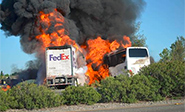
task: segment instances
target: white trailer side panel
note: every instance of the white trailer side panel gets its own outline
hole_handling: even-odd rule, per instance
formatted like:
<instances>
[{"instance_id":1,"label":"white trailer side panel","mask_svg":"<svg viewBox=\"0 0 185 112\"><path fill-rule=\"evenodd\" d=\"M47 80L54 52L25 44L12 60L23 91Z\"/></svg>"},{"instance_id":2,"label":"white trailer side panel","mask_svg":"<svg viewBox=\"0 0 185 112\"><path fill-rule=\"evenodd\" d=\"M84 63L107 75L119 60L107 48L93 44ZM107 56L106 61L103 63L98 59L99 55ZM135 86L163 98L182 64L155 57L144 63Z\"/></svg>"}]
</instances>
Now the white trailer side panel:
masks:
<instances>
[{"instance_id":1,"label":"white trailer side panel","mask_svg":"<svg viewBox=\"0 0 185 112\"><path fill-rule=\"evenodd\" d=\"M53 77L51 76L57 77L67 75L72 75L73 73L73 69L71 51L73 49L69 48L65 48L67 49L47 49L46 54L46 73L47 77Z\"/></svg>"}]
</instances>

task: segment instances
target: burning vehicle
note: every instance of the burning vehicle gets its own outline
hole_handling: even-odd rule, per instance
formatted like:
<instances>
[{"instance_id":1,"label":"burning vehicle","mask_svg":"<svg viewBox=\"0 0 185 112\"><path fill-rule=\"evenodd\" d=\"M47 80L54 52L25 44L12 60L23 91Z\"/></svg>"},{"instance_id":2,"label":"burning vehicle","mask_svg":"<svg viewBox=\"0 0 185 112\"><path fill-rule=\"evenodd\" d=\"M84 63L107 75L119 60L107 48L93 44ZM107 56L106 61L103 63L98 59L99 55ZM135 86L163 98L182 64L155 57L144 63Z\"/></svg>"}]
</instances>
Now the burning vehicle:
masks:
<instances>
[{"instance_id":1,"label":"burning vehicle","mask_svg":"<svg viewBox=\"0 0 185 112\"><path fill-rule=\"evenodd\" d=\"M82 85L86 84L88 79L85 74L87 71L86 61L83 55L80 51L77 51L74 47L69 45L64 45L66 46L62 46L48 47L46 49L46 81L48 86L52 86L71 85L75 85L78 83ZM103 70L110 71L106 74L114 77L120 74L123 74L123 70L129 71L129 76L131 76L138 73L138 72L142 67L147 66L150 64L150 58L148 50L146 47L129 47L122 49L113 51L103 55L100 57L104 57L103 60L104 65L100 65L105 69ZM93 66L92 64L91 67Z\"/></svg>"},{"instance_id":2,"label":"burning vehicle","mask_svg":"<svg viewBox=\"0 0 185 112\"><path fill-rule=\"evenodd\" d=\"M76 74L77 80L81 80L81 83L84 83L84 71L86 71L85 74L88 80L88 84L92 84L96 81L100 81L105 78L109 76L109 71L112 64L108 64L104 63L104 56L109 53L113 51L122 49L133 46L131 42L134 40L134 34L138 31L135 25L137 17L139 17L145 3L143 0L2 0L2 3L0 5L0 16L1 30L5 31L8 36L15 36L20 37L20 41L21 47L24 52L28 54L34 54L38 62L35 67L31 66L26 70L22 73L17 74L23 74L18 81L22 81L22 77L26 80L36 78L36 84L43 84L47 80L48 84L57 84L56 80L57 81L61 82L66 79L67 73L73 77L69 83L73 85L76 79L75 76ZM57 46L67 46L71 46L63 49L65 49L64 51L69 52L73 52L73 47L79 57L74 59L80 60L84 57L85 61L78 61L79 64L75 74L74 72L76 68L73 68L74 64L67 64L69 70L70 71L66 70L66 66L62 65L61 68L54 69L50 64L49 60L53 61L54 64L59 65L56 60L60 60L65 57L69 62L66 61L66 63L70 63L69 59L73 54L68 57L63 55L58 54L54 55L49 54L50 52L54 52L63 48L54 48ZM51 70L53 74L57 74L57 70L66 71L66 74L61 74L59 75L66 78L56 78L52 78ZM108 61L112 63L111 59ZM70 62L73 63L73 60ZM79 66L81 64L83 66ZM128 65L128 69L130 69Z\"/></svg>"},{"instance_id":3,"label":"burning vehicle","mask_svg":"<svg viewBox=\"0 0 185 112\"><path fill-rule=\"evenodd\" d=\"M6 91L10 89L11 88L10 83L10 78L8 77L9 78L0 80L0 90Z\"/></svg>"},{"instance_id":4,"label":"burning vehicle","mask_svg":"<svg viewBox=\"0 0 185 112\"><path fill-rule=\"evenodd\" d=\"M47 47L46 50L46 80L47 86L53 87L69 85L78 85L76 84L84 85L86 78L85 74L87 70L87 68L85 64L85 60L82 53L81 52L76 50L73 46L67 45L63 46Z\"/></svg>"},{"instance_id":5,"label":"burning vehicle","mask_svg":"<svg viewBox=\"0 0 185 112\"><path fill-rule=\"evenodd\" d=\"M104 61L109 67L109 71L111 76L116 76L120 74L123 74L123 70L128 71L129 71L129 74L127 75L131 76L138 73L138 72L142 67L147 66L150 64L150 58L148 50L146 47L127 47L127 48L119 50L116 50L105 55Z\"/></svg>"}]
</instances>

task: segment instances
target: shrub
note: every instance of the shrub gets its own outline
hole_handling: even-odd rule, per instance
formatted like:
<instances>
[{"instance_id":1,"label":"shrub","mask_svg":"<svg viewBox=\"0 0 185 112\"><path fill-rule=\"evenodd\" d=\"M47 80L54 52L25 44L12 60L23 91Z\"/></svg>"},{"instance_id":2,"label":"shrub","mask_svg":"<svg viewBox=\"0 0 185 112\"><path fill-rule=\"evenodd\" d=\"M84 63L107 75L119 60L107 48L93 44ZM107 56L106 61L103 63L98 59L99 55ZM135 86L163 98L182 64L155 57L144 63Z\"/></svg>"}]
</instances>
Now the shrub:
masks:
<instances>
[{"instance_id":1,"label":"shrub","mask_svg":"<svg viewBox=\"0 0 185 112\"><path fill-rule=\"evenodd\" d=\"M121 90L123 95L123 93L126 93L126 89L122 89L121 84L118 80L117 82L113 77L107 77L107 78L101 81L101 86L98 87L98 91L102 96L101 102L109 102L120 101L120 100Z\"/></svg>"},{"instance_id":2,"label":"shrub","mask_svg":"<svg viewBox=\"0 0 185 112\"><path fill-rule=\"evenodd\" d=\"M158 85L159 81L154 78L150 77L152 76L138 75L136 75L132 77L131 90L135 93L136 97L137 100L144 101L156 101L161 100L164 98L159 94L159 90L160 86Z\"/></svg>"},{"instance_id":3,"label":"shrub","mask_svg":"<svg viewBox=\"0 0 185 112\"><path fill-rule=\"evenodd\" d=\"M13 87L10 91L10 93L13 97L14 95L14 102L17 102L15 103L10 104L11 108L16 108L20 109L22 108L31 109L35 109L49 107L53 107L61 105L61 100L60 95L56 94L52 91L46 87L44 86L39 86L35 84L22 83L22 84L17 85Z\"/></svg>"},{"instance_id":4,"label":"shrub","mask_svg":"<svg viewBox=\"0 0 185 112\"><path fill-rule=\"evenodd\" d=\"M131 78L127 76L121 75L119 75L119 76L115 78L111 77L107 77L107 78L101 81L101 86L98 87L98 91L102 96L101 102L120 102L131 103L136 102L136 99L134 94L132 93L131 88Z\"/></svg>"},{"instance_id":5,"label":"shrub","mask_svg":"<svg viewBox=\"0 0 185 112\"><path fill-rule=\"evenodd\" d=\"M184 96L185 82L184 83L185 75L185 62L176 61L172 61L168 62L161 62L152 64L147 67L145 67L138 73L141 74L148 76L148 75L153 77L154 78L158 80L158 85L160 86L159 91L160 94L164 97Z\"/></svg>"},{"instance_id":6,"label":"shrub","mask_svg":"<svg viewBox=\"0 0 185 112\"><path fill-rule=\"evenodd\" d=\"M10 103L13 99L14 98L10 96L8 92L9 91L5 92L1 90L0 91L0 111L5 111L10 108Z\"/></svg>"},{"instance_id":7,"label":"shrub","mask_svg":"<svg viewBox=\"0 0 185 112\"><path fill-rule=\"evenodd\" d=\"M162 98L160 94L158 94L159 86L157 86L157 80L149 76L149 77L142 75L136 75L132 77L129 77L124 75L120 75L115 78L111 77L109 77L101 81L101 86L98 87L98 91L102 96L101 102L120 102L129 103L133 103L139 100L141 101L145 100L149 101L154 100L161 100ZM150 81L153 80L152 82ZM153 82L155 83L152 83Z\"/></svg>"},{"instance_id":8,"label":"shrub","mask_svg":"<svg viewBox=\"0 0 185 112\"><path fill-rule=\"evenodd\" d=\"M120 97L121 100L119 101L126 103L132 103L137 102L136 94L135 93L132 88L132 77L130 77L123 75L119 75L119 76L115 78L115 80L120 82L121 83L121 87L118 89L122 91L119 92L121 92ZM125 89L124 91L122 90Z\"/></svg>"},{"instance_id":9,"label":"shrub","mask_svg":"<svg viewBox=\"0 0 185 112\"><path fill-rule=\"evenodd\" d=\"M81 104L86 104L90 105L96 103L100 100L101 96L95 89L86 85L84 86L79 86L77 87L73 86L69 86L64 90L66 91L62 91L63 103L68 105Z\"/></svg>"}]
</instances>

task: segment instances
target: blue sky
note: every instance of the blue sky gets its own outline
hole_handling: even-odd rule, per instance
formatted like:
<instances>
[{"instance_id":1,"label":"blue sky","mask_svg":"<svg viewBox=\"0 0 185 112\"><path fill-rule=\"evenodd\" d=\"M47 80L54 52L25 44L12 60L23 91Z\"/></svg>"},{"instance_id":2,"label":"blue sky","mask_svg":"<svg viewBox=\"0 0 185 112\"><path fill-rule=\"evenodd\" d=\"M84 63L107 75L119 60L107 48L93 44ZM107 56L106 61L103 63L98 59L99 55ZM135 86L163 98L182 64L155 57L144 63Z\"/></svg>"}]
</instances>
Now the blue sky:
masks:
<instances>
[{"instance_id":1,"label":"blue sky","mask_svg":"<svg viewBox=\"0 0 185 112\"><path fill-rule=\"evenodd\" d=\"M160 59L159 54L160 53L161 53L164 48L169 48L172 43L174 43L178 35L179 36L184 36L185 38L185 28L184 30L185 24L185 7L184 9L185 4L185 0L145 0L147 4L144 11L139 19L142 23L141 26L142 33L147 37L146 43L148 46L150 53L151 57L152 55L157 62Z\"/></svg>"},{"instance_id":2,"label":"blue sky","mask_svg":"<svg viewBox=\"0 0 185 112\"><path fill-rule=\"evenodd\" d=\"M161 53L164 48L169 48L171 44L175 42L177 36L184 36L185 38L185 33L184 29L185 25L185 10L184 8L185 4L185 0L144 0L146 1L146 5L143 12L142 11L141 17L136 21L138 21L142 22L140 30L146 37L147 38L146 43L149 49L150 53L150 55L154 57L155 61L156 61L160 60L159 53ZM7 38L2 30L0 30L0 71L2 71L6 74L7 72L8 74L12 73L12 67L15 66L20 69L24 69L25 68L25 64L27 61L35 59L34 55L30 55L23 52L20 45L19 38L20 37L16 37L12 36Z\"/></svg>"}]
</instances>

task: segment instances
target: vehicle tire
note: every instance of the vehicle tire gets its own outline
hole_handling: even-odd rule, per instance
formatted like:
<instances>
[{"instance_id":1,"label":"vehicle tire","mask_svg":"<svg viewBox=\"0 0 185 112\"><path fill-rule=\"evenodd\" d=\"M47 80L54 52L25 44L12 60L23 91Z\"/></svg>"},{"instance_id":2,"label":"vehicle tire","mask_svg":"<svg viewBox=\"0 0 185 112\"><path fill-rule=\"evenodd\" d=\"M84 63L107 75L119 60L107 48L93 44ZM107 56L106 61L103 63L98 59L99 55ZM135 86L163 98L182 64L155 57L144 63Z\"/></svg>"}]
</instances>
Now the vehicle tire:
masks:
<instances>
[{"instance_id":1,"label":"vehicle tire","mask_svg":"<svg viewBox=\"0 0 185 112\"><path fill-rule=\"evenodd\" d=\"M78 79L76 78L73 79L73 84L72 85L74 86L78 86Z\"/></svg>"}]
</instances>

